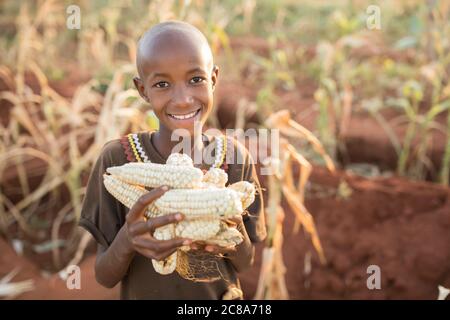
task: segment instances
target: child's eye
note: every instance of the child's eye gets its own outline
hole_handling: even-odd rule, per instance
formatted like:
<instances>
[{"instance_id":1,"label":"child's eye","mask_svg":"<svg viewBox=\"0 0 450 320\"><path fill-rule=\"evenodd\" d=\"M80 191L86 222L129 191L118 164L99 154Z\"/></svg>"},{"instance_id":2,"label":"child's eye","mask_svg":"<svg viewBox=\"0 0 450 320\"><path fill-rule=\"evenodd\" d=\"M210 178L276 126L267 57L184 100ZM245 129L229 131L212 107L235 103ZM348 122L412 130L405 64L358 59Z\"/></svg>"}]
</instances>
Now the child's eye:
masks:
<instances>
[{"instance_id":1,"label":"child's eye","mask_svg":"<svg viewBox=\"0 0 450 320\"><path fill-rule=\"evenodd\" d=\"M190 82L196 84L194 83L199 83L204 81L207 80L203 77L196 76L198 77L193 77L190 81Z\"/></svg>"},{"instance_id":2,"label":"child's eye","mask_svg":"<svg viewBox=\"0 0 450 320\"><path fill-rule=\"evenodd\" d=\"M155 84L154 83L154 87L159 88L167 88L169 86L168 82L164 81L160 81L162 82L159 82Z\"/></svg>"}]
</instances>

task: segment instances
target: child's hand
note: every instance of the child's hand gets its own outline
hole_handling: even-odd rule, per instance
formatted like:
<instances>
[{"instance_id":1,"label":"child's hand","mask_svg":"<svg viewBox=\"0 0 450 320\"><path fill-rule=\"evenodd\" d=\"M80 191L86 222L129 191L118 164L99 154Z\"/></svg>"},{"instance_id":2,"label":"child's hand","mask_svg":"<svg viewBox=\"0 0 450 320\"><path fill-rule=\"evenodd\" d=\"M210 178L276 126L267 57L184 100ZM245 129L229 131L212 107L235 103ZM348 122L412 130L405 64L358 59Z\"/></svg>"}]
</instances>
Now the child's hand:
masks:
<instances>
[{"instance_id":1,"label":"child's hand","mask_svg":"<svg viewBox=\"0 0 450 320\"><path fill-rule=\"evenodd\" d=\"M194 250L203 250L212 254L216 255L220 255L231 254L236 252L236 247L234 246L227 247L223 247L216 245L208 245L192 244L191 247Z\"/></svg>"},{"instance_id":2,"label":"child's hand","mask_svg":"<svg viewBox=\"0 0 450 320\"><path fill-rule=\"evenodd\" d=\"M139 198L139 199L130 210L126 218L126 225L128 241L132 249L146 257L157 260L162 260L170 255L183 245L188 245L192 242L190 239L176 238L168 240L158 240L153 237L153 233L156 228L172 223L180 221L185 217L180 213L151 218L145 220L144 214L147 206L160 197L169 189L166 187L160 187L153 190Z\"/></svg>"}]
</instances>

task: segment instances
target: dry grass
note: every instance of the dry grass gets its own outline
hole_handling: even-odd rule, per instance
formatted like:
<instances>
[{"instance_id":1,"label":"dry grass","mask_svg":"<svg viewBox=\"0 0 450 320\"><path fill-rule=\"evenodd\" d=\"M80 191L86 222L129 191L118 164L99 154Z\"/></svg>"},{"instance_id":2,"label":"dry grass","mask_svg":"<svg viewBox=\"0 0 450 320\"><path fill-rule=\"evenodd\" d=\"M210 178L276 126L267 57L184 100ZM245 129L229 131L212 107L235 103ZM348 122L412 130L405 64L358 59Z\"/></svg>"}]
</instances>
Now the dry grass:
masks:
<instances>
[{"instance_id":1,"label":"dry grass","mask_svg":"<svg viewBox=\"0 0 450 320\"><path fill-rule=\"evenodd\" d=\"M268 235L265 248L263 250L262 265L255 299L288 299L289 297L284 278L286 269L283 263L282 251L283 237L282 229L285 212L281 205L282 198L286 198L287 203L296 217L296 224L295 228L298 232L299 226L303 226L312 239L312 243L318 254L322 264L326 262L325 254L319 239L313 218L304 205L305 197L305 187L312 170L312 166L288 141L285 137L301 139L306 139L325 161L328 168L331 172L335 172L335 166L321 144L313 134L296 122L291 119L288 110L282 110L269 117L266 122L267 127L271 129L278 129L284 137L280 139L279 157L272 156L266 165L272 170L268 180L269 199L266 211L268 223ZM294 179L293 169L294 164L300 167L298 179Z\"/></svg>"}]
</instances>

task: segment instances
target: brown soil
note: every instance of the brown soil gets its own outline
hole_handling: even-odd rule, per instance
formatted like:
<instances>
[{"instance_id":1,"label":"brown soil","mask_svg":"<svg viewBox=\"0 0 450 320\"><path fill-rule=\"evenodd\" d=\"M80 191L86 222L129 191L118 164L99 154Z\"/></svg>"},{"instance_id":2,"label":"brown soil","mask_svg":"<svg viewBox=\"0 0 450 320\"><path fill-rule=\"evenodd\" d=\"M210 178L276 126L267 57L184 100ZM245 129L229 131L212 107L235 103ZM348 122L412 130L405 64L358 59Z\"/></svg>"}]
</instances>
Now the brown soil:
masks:
<instances>
[{"instance_id":1,"label":"brown soil","mask_svg":"<svg viewBox=\"0 0 450 320\"><path fill-rule=\"evenodd\" d=\"M16 268L20 270L17 276L13 278L11 282L16 282L33 279L35 288L33 291L25 292L17 298L22 299L35 299L58 300L82 299L86 300L95 299L118 299L119 295L119 285L112 289L107 289L99 285L95 280L94 268L95 262L95 256L89 256L80 264L81 284L81 288L69 290L66 285L66 281L63 281L57 274L53 275L49 278L43 278L38 267L25 258L17 255L7 243L0 239L0 272L0 279L7 274Z\"/></svg>"},{"instance_id":2,"label":"brown soil","mask_svg":"<svg viewBox=\"0 0 450 320\"><path fill-rule=\"evenodd\" d=\"M284 224L284 240L283 253L287 269L286 282L291 299L436 299L438 294L438 285L450 286L450 189L423 182L412 182L397 178L380 179L370 180L341 173L332 176L325 169L315 167L311 178L312 186L335 190L343 179L354 191L349 199L341 199L333 195L321 197L319 193L311 194L307 197L306 206L314 217L327 260L325 265L320 264L316 253L302 230L295 235L292 229L294 218L293 212L287 209ZM242 283L247 298L254 297L261 260L262 245L258 245L257 255L254 267L241 275ZM365 286L368 277L367 268L371 264L381 267L381 290L370 290ZM312 271L308 276L303 273L305 256L308 251L312 253Z\"/></svg>"}]
</instances>

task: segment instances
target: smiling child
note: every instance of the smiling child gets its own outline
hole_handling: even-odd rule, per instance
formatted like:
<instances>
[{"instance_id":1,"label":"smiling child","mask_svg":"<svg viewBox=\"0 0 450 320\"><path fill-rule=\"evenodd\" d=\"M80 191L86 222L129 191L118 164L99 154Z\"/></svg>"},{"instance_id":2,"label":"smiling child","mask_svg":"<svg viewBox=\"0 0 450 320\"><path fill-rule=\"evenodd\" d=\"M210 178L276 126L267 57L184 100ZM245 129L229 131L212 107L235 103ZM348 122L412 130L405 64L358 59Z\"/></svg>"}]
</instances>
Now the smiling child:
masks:
<instances>
[{"instance_id":1,"label":"smiling child","mask_svg":"<svg viewBox=\"0 0 450 320\"><path fill-rule=\"evenodd\" d=\"M106 143L90 175L81 215L80 225L89 231L98 243L98 248L95 271L97 281L105 287L112 287L121 282L121 299L222 299L234 288L240 288L237 273L251 266L254 258L254 242L262 241L266 235L262 195L253 161L247 150L235 140L229 137L216 138L203 133L203 127L213 107L213 93L220 70L214 63L210 47L204 35L192 25L177 21L170 21L156 25L146 32L139 42L136 62L139 77L133 78L136 88L158 118L160 126L158 131L136 133ZM226 249L214 246L201 246L188 239L157 240L151 235L156 228L184 219L181 213L145 219L144 214L146 207L168 190L164 187L156 188L146 194L129 210L108 193L103 184L103 175L108 167L121 165L131 161L145 161L163 164L179 142L171 140L173 132L180 132L184 139L190 139L195 150L201 151L212 145L215 154L226 153L222 160L213 164L203 162L196 165L207 170L212 164L222 168L228 173L228 184L244 180L251 182L257 187L256 201L247 209L248 213L235 221L245 240L233 249ZM190 245L192 250L208 254L215 259L215 264L220 272L220 278L210 281L190 281L175 273L164 275L155 273L150 259L162 260L184 245ZM201 135L196 134L198 127Z\"/></svg>"}]
</instances>

